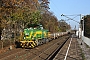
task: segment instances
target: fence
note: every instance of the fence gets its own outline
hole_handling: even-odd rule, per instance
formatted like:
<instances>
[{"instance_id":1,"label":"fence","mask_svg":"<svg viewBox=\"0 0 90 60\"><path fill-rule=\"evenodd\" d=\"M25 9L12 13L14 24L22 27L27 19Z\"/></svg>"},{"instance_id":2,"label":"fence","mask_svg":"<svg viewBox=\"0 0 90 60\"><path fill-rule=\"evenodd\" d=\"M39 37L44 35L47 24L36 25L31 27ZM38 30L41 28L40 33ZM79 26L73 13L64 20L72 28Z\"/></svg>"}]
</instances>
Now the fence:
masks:
<instances>
[{"instance_id":1,"label":"fence","mask_svg":"<svg viewBox=\"0 0 90 60\"><path fill-rule=\"evenodd\" d=\"M82 36L82 40L90 47L90 38L88 38L84 36Z\"/></svg>"}]
</instances>

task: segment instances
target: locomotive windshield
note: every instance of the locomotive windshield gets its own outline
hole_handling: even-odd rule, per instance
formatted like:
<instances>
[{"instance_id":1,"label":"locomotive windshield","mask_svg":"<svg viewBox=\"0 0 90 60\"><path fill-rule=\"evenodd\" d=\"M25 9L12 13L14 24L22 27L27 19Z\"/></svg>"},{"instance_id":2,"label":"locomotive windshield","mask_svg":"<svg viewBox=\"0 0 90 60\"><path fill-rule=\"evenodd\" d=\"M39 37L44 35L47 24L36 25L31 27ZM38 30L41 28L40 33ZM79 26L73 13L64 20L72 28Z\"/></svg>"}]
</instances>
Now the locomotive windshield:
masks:
<instances>
[{"instance_id":1,"label":"locomotive windshield","mask_svg":"<svg viewBox=\"0 0 90 60\"><path fill-rule=\"evenodd\" d=\"M29 26L28 24L28 28L33 29L43 29L43 26L39 24L30 24Z\"/></svg>"}]
</instances>

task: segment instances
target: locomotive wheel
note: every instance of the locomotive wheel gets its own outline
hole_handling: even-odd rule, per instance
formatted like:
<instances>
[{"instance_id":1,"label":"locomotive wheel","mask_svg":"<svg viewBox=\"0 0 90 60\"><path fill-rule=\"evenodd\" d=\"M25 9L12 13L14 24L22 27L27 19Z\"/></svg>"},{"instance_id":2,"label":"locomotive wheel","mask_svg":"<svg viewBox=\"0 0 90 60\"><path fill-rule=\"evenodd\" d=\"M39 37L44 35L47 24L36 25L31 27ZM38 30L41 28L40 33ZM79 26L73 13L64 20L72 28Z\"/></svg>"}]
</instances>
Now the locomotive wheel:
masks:
<instances>
[{"instance_id":1,"label":"locomotive wheel","mask_svg":"<svg viewBox=\"0 0 90 60\"><path fill-rule=\"evenodd\" d=\"M50 41L48 40L50 39L46 38L46 43Z\"/></svg>"}]
</instances>

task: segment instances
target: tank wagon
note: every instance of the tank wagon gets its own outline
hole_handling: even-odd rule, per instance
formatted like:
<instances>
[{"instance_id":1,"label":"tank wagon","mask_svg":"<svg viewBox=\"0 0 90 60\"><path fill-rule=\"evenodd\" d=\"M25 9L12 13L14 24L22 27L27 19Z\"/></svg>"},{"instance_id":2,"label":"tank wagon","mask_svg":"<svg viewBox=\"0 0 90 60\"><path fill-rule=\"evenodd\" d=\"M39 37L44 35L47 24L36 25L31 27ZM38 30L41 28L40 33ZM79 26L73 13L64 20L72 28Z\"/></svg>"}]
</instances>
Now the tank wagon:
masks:
<instances>
[{"instance_id":1,"label":"tank wagon","mask_svg":"<svg viewBox=\"0 0 90 60\"><path fill-rule=\"evenodd\" d=\"M33 48L44 43L48 42L49 32L48 30L43 29L42 25L36 25L34 24L29 27L31 28L28 28L24 29L23 33L21 33L20 42L19 40L19 45L23 48Z\"/></svg>"}]
</instances>

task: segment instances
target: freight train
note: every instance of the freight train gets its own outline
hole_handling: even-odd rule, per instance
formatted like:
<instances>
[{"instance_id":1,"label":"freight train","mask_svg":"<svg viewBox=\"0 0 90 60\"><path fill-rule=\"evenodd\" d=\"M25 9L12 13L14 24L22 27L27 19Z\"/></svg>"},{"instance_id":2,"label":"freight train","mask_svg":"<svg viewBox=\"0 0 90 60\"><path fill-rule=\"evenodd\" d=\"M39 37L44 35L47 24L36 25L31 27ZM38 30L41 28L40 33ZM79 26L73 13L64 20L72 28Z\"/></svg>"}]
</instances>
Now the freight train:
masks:
<instances>
[{"instance_id":1,"label":"freight train","mask_svg":"<svg viewBox=\"0 0 90 60\"><path fill-rule=\"evenodd\" d=\"M18 46L18 45L22 47L23 48L33 48L37 46L41 45L50 41L64 35L68 33L67 32L59 33L54 33L52 34L48 31L50 30L43 29L42 25L39 25L33 24L29 27L31 28L28 28L24 29L23 33L19 34L22 36L20 36L20 40L16 43L19 43L15 45Z\"/></svg>"}]
</instances>

